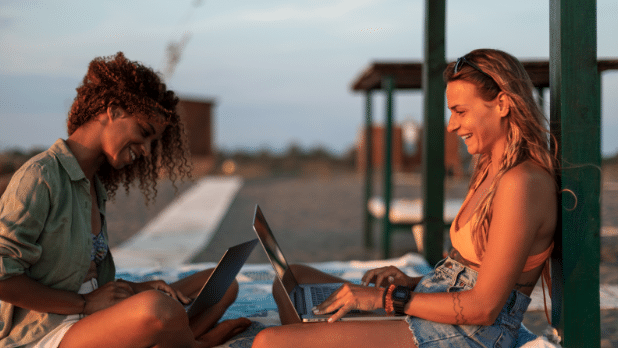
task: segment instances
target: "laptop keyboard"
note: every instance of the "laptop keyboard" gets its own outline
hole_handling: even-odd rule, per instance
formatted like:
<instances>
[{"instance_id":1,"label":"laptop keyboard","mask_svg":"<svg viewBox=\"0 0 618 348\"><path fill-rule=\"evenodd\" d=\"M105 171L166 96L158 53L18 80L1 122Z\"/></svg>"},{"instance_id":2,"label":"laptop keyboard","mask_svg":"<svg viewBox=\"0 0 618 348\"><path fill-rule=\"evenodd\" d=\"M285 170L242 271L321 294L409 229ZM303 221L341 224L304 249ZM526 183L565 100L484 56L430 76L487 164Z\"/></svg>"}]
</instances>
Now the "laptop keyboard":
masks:
<instances>
[{"instance_id":1,"label":"laptop keyboard","mask_svg":"<svg viewBox=\"0 0 618 348\"><path fill-rule=\"evenodd\" d=\"M311 293L312 301L314 305L318 305L322 303L326 299L337 289L333 287L311 287Z\"/></svg>"}]
</instances>

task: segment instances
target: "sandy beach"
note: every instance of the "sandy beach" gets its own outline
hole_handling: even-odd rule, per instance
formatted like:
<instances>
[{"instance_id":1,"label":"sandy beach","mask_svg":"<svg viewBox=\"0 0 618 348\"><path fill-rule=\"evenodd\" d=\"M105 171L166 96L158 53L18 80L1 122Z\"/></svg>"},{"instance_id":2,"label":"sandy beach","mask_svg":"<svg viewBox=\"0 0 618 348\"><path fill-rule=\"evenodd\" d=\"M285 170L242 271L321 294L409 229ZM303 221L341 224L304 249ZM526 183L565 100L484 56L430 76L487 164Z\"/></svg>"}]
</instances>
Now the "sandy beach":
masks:
<instances>
[{"instance_id":1,"label":"sandy beach","mask_svg":"<svg viewBox=\"0 0 618 348\"><path fill-rule=\"evenodd\" d=\"M380 225L374 225L374 250L364 250L362 233L362 199L364 178L357 173L326 173L319 175L304 175L254 178L246 179L217 231L209 243L193 258L193 262L216 262L227 247L256 237L251 226L255 204L259 204L286 255L292 262L305 263L339 260L367 260L380 258ZM119 192L115 201L108 204L108 224L111 245L117 245L135 233L175 198L171 183L163 182L159 186L159 194L156 202L145 208L141 195L136 189L129 195ZM603 284L618 284L618 236L602 236L600 279ZM618 196L615 184L606 183L602 192L602 205L601 218L604 226L618 226ZM618 347L618 310L603 310L601 316L601 347ZM421 198L420 177L414 174L396 175L396 182L393 192L394 197L409 198ZM416 249L411 233L395 233L392 245L392 257L400 256ZM544 312L528 312L523 323L536 334L541 334L547 325ZM468 179L449 180L445 184L445 195L450 198L464 198ZM268 262L263 253L254 252L247 263L263 263ZM179 184L179 194L190 188L191 183ZM375 194L379 194L379 178L376 178Z\"/></svg>"}]
</instances>

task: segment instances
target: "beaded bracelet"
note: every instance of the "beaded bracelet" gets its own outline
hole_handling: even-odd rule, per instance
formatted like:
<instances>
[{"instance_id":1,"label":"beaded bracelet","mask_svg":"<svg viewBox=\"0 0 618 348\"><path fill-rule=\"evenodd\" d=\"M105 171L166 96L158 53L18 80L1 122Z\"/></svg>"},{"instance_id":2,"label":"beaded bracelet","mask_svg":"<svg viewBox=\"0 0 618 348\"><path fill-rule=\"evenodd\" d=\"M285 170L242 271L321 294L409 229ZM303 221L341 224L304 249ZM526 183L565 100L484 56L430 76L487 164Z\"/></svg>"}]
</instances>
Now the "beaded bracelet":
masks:
<instances>
[{"instance_id":1,"label":"beaded bracelet","mask_svg":"<svg viewBox=\"0 0 618 348\"><path fill-rule=\"evenodd\" d=\"M387 314L392 314L394 311L394 309L392 297L392 293L396 287L396 284L392 284L388 287L389 288L385 290L383 300L384 307Z\"/></svg>"}]
</instances>

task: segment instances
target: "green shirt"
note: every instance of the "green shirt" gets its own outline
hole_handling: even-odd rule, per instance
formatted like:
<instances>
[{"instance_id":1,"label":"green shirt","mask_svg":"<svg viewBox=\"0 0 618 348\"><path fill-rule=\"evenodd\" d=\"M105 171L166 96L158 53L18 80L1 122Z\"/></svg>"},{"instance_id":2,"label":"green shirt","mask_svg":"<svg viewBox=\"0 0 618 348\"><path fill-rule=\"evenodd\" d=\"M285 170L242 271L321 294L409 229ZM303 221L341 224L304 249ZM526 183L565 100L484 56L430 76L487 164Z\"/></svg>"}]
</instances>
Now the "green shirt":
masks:
<instances>
[{"instance_id":1,"label":"green shirt","mask_svg":"<svg viewBox=\"0 0 618 348\"><path fill-rule=\"evenodd\" d=\"M0 199L0 280L23 274L49 287L77 292L83 282L89 268L92 242L91 233L91 206L90 183L64 140L59 139L46 151L32 158L14 174L5 192ZM67 316L26 310L5 302L0 302L0 347L16 347L38 340L58 325ZM115 269L112 257L110 252L98 268L98 281L100 286L114 279ZM95 176L95 187L102 219L102 232L107 240L105 212L106 192L99 179Z\"/></svg>"}]
</instances>

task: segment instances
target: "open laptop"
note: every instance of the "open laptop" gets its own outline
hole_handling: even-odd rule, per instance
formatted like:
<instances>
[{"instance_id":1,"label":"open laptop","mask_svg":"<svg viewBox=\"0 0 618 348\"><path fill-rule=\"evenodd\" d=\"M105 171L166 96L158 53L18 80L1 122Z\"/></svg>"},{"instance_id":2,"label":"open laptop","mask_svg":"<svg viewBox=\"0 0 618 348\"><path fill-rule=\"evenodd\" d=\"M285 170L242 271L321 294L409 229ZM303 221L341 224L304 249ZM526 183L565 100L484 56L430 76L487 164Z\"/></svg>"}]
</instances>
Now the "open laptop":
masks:
<instances>
[{"instance_id":1,"label":"open laptop","mask_svg":"<svg viewBox=\"0 0 618 348\"><path fill-rule=\"evenodd\" d=\"M288 296L284 304L278 304L286 306L286 312L295 313L297 314L296 322L307 322L326 321L332 315L328 314L315 315L312 311L312 308L318 305L326 299L329 295L340 287L344 283L304 284L299 284L291 270L280 248L271 231L259 206L256 205L253 224L254 229L276 273L275 281L280 282ZM352 311L346 314L341 320L402 320L407 317L404 315L389 315L382 309L378 309L374 311Z\"/></svg>"},{"instance_id":2,"label":"open laptop","mask_svg":"<svg viewBox=\"0 0 618 348\"><path fill-rule=\"evenodd\" d=\"M189 318L190 318L219 302L222 298L246 261L257 243L258 239L253 240L231 247L226 251L217 265L208 278L195 299L189 304L185 305L185 309Z\"/></svg>"}]
</instances>

